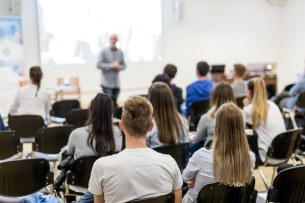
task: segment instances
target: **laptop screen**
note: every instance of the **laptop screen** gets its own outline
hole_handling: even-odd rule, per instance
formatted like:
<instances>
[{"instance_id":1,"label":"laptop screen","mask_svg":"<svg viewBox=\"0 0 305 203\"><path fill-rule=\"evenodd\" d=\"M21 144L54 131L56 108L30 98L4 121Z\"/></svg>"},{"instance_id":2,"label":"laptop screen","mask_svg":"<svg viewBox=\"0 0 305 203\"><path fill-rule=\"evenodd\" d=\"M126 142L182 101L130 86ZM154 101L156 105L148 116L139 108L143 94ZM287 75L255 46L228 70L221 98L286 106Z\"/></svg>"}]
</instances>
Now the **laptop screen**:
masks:
<instances>
[{"instance_id":1,"label":"laptop screen","mask_svg":"<svg viewBox=\"0 0 305 203\"><path fill-rule=\"evenodd\" d=\"M211 73L224 73L225 67L225 65L212 65Z\"/></svg>"}]
</instances>

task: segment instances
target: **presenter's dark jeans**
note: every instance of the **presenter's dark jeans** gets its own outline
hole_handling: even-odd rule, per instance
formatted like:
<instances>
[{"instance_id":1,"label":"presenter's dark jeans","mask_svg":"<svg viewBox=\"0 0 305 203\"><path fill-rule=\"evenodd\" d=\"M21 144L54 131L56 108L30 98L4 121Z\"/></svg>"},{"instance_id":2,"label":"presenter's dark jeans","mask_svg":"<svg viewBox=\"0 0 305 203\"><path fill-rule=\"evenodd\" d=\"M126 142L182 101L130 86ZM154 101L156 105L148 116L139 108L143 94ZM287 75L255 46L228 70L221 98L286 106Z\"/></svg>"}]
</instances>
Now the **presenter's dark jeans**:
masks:
<instances>
[{"instance_id":1,"label":"presenter's dark jeans","mask_svg":"<svg viewBox=\"0 0 305 203\"><path fill-rule=\"evenodd\" d=\"M117 102L117 99L120 92L120 88L112 88L101 86L103 90L104 93L109 94L112 100L113 100L114 108L117 108L118 106L116 102Z\"/></svg>"}]
</instances>

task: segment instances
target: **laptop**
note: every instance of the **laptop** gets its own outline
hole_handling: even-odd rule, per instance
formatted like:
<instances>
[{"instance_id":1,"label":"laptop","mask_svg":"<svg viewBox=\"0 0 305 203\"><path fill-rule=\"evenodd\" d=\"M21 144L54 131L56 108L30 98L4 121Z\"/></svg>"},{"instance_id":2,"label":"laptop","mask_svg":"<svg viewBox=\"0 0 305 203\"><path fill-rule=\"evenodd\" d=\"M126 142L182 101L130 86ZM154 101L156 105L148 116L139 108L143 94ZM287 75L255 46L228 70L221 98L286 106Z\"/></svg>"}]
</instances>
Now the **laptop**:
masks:
<instances>
[{"instance_id":1,"label":"laptop","mask_svg":"<svg viewBox=\"0 0 305 203\"><path fill-rule=\"evenodd\" d=\"M212 65L211 72L211 74L216 73L224 73L225 69L225 65Z\"/></svg>"}]
</instances>

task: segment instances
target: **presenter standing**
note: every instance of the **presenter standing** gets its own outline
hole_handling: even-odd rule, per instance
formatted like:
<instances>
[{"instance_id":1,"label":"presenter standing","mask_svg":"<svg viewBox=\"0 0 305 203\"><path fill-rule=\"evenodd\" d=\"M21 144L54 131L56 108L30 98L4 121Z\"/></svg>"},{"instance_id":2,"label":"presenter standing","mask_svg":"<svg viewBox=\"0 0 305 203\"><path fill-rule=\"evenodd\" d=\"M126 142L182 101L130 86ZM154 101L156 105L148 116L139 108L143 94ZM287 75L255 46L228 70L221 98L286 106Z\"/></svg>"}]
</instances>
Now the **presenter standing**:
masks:
<instances>
[{"instance_id":1,"label":"presenter standing","mask_svg":"<svg viewBox=\"0 0 305 203\"><path fill-rule=\"evenodd\" d=\"M124 59L123 52L116 47L116 44L118 40L118 38L116 34L112 34L110 37L110 47L107 48L102 51L97 67L99 69L101 69L101 86L103 90L103 92L110 95L113 101L115 108L117 108L118 107L116 102L120 91L119 71L123 70L127 67L126 66Z\"/></svg>"}]
</instances>

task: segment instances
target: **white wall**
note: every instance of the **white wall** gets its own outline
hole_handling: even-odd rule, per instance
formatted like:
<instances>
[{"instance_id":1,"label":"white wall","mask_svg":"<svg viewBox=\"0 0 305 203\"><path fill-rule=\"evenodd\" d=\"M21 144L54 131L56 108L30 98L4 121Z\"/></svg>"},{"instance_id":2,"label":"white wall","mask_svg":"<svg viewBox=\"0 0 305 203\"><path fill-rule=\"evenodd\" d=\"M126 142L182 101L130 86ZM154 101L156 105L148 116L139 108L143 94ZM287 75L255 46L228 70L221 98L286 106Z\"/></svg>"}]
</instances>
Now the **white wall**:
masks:
<instances>
[{"instance_id":1,"label":"white wall","mask_svg":"<svg viewBox=\"0 0 305 203\"><path fill-rule=\"evenodd\" d=\"M210 0L181 0L184 8L183 14L184 18L179 22L174 22L174 0L162 0L163 40L163 61L159 63L128 63L128 68L121 73L122 90L119 99L123 100L129 96L135 94L145 93L155 75L162 72L165 63L174 63L178 68L178 73L173 82L185 89L187 85L196 80L195 69L196 63L201 60L205 60L211 64L226 64L227 73L231 70L234 63L278 62L279 87L283 87L287 83L291 82L295 77L287 77L287 71L284 67L294 61L294 65L290 67L289 71L294 74L301 69L305 51L302 47L305 43L301 36L304 36L304 26L302 8L304 8L304 1L298 0L288 0L285 6L281 7L268 4L266 0L220 0L216 1ZM94 65L90 66L77 65L72 67L68 66L48 67L44 69L43 86L56 86L56 78L67 75L79 77L83 94L83 102L88 103L96 92L100 91L99 82L100 71L96 69ZM33 65L39 64L39 53L37 29L36 8L35 0L24 0L22 13L25 50L25 64L27 68ZM0 0L0 8L5 8L3 2L10 2L6 0ZM240 46L243 40L246 46ZM3 9L0 9L0 15L2 15ZM293 54L288 50L293 49ZM299 23L290 24L295 21ZM289 39L295 37L297 39Z\"/></svg>"}]
</instances>

